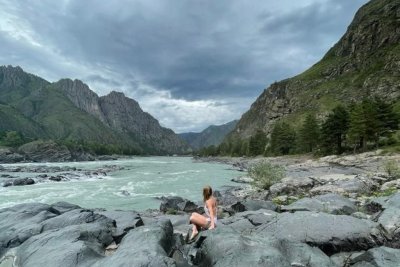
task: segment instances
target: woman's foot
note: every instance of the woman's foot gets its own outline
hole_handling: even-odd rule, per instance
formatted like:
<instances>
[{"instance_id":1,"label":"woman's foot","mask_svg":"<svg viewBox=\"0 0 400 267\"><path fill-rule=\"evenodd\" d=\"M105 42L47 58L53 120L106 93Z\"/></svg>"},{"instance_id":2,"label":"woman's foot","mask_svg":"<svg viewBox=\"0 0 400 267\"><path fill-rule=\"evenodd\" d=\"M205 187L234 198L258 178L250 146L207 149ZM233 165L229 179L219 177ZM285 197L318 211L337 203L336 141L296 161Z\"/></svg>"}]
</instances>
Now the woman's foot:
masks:
<instances>
[{"instance_id":1,"label":"woman's foot","mask_svg":"<svg viewBox=\"0 0 400 267\"><path fill-rule=\"evenodd\" d=\"M193 231L188 241L189 243L193 242L196 237L199 233L198 231Z\"/></svg>"}]
</instances>

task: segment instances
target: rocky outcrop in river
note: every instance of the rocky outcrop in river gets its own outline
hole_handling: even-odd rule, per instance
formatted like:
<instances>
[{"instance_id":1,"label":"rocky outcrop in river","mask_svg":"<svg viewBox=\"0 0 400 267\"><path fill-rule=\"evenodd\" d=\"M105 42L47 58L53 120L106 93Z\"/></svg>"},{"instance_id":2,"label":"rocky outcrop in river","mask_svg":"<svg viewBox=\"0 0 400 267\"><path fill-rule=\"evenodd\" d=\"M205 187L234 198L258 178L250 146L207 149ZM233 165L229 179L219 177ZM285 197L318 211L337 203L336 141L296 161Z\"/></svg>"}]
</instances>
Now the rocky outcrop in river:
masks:
<instances>
[{"instance_id":1,"label":"rocky outcrop in river","mask_svg":"<svg viewBox=\"0 0 400 267\"><path fill-rule=\"evenodd\" d=\"M82 150L72 150L63 145L58 144L53 141L42 141L34 141L23 145L17 148L0 148L0 163L7 163L30 162L55 162L78 161L90 161L95 160L95 156L89 153Z\"/></svg>"}]
</instances>

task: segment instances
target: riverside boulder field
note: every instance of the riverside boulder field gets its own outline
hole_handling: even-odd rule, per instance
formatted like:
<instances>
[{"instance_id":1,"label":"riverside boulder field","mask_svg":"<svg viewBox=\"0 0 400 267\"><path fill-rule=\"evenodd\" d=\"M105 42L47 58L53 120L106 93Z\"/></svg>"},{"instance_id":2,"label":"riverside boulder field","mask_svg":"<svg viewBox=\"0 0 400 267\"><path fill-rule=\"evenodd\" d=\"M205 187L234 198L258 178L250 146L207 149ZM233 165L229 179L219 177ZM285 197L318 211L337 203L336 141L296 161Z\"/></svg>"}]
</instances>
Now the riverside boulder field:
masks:
<instances>
[{"instance_id":1,"label":"riverside boulder field","mask_svg":"<svg viewBox=\"0 0 400 267\"><path fill-rule=\"evenodd\" d=\"M212 25L198 27L175 20L152 25L156 20L165 18L155 2L141 2L133 10L145 8L151 16L136 12L133 24L129 7L114 9L112 4L89 15L80 16L78 1L67 1L55 11L75 10L72 21L78 21L83 30L94 18L105 27L76 38L62 21L66 16L57 17L57 23L48 18L45 23L39 15L40 31L24 20L13 13L25 6L11 0L0 16L0 44L17 49L10 58L0 53L0 58L28 64L32 58L18 52L23 40L29 43L25 50L33 49L35 62L49 61L49 71L37 66L38 73L54 78L50 71L69 70L75 62L75 74L99 67L104 77L89 71L87 78L94 85L102 83L116 88L101 96L82 81L77 79L46 80L17 66L0 66L0 267L34 267L51 266L70 267L109 266L168 267L207 266L230 267L263 266L292 267L400 267L400 0L359 0L364 4L357 12L342 38L312 67L296 76L271 84L237 121L231 115L235 112L227 107L236 102L235 111L242 104L220 93L230 86L245 100L248 88L257 83L254 67L245 71L245 76L231 77L239 72L234 67L248 65L242 46L259 61L278 60L260 57L258 39L247 39L241 44L242 34L218 51L211 48L234 27L222 19ZM204 214L202 188L211 184L218 204L216 229L201 230L194 240L188 240L191 235L190 215L194 212ZM320 16L351 6L354 2L328 1L318 5L312 0L297 13L289 12L282 17L296 25L305 23L311 15ZM187 35L190 28L196 28L196 35L189 38L190 53L177 40L168 45L163 40L179 37L174 24ZM56 58L44 56L61 50L61 45L43 50L43 41L60 41L65 33L69 40L60 42L68 48ZM216 10L210 9L200 16L168 5L172 18L181 13L199 22ZM227 116L231 122L207 127L200 133L190 131L210 120L221 122L219 116ZM257 15L257 20L265 19L275 27L282 22L270 11ZM304 121L309 121L315 138L296 132ZM288 43L299 33L291 25L279 28L286 32ZM318 18L310 29L318 31L320 26L332 29L339 22L334 20L317 26ZM324 128L337 110L342 128L333 123ZM144 34L136 34L142 23L149 23L151 30ZM132 31L128 37L113 35L124 30L127 23ZM202 43L202 28L210 28L211 34ZM203 91L216 98L203 100L197 98ZM101 50L102 44L117 41L112 49ZM224 58L233 48L236 56L234 61ZM216 3L217 10L230 11L221 2ZM4 42L2 33L11 31L10 40ZM146 111L147 107L158 114L159 121ZM113 19L97 19L111 11ZM178 134L164 125L186 130ZM140 96L144 109L131 96ZM39 32L55 38L41 40ZM225 110L227 114L216 114L216 107ZM284 53L298 55L299 48ZM163 45L160 53L155 47L160 41ZM151 64L142 58L142 54L148 55ZM202 52L194 57L187 57L198 50ZM174 61L167 56L175 50ZM266 25L261 32L274 30ZM258 165L264 173L254 173ZM73 54L79 54L79 60L73 61ZM111 23L117 23L117 30L112 30ZM245 23L235 26L239 32ZM90 44L90 51L84 49L84 44ZM61 54L71 54L65 61ZM29 13L36 10L27 5ZM131 49L140 52L132 56ZM119 79L107 79L112 74ZM244 34L251 36L252 28ZM222 68L217 64L222 57Z\"/></svg>"}]
</instances>

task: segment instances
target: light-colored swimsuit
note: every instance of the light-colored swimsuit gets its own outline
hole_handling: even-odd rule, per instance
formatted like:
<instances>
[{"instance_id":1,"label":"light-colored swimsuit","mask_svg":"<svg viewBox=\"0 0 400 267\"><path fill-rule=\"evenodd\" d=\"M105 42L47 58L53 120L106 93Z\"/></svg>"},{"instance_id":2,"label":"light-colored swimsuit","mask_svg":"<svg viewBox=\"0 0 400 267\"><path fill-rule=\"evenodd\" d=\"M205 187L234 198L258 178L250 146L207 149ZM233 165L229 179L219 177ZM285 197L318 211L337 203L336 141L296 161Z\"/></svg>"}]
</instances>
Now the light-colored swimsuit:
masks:
<instances>
[{"instance_id":1,"label":"light-colored swimsuit","mask_svg":"<svg viewBox=\"0 0 400 267\"><path fill-rule=\"evenodd\" d=\"M207 228L206 226L207 230L211 225L211 219L209 211L207 207L207 205L205 205L204 208L205 213L207 218L206 218L208 223L207 224ZM217 217L215 211L214 213L214 223L216 227L217 224Z\"/></svg>"}]
</instances>

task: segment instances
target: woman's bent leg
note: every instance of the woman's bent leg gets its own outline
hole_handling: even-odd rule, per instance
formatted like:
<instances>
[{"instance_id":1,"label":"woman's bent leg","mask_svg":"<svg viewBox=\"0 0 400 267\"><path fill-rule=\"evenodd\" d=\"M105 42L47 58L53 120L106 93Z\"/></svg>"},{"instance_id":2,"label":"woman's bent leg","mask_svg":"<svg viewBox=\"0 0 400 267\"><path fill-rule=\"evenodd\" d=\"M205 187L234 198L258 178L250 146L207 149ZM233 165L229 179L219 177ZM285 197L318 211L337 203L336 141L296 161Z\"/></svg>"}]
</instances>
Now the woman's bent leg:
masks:
<instances>
[{"instance_id":1,"label":"woman's bent leg","mask_svg":"<svg viewBox=\"0 0 400 267\"><path fill-rule=\"evenodd\" d=\"M190 218L190 222L195 225L201 227L206 227L208 222L206 217L198 213L194 212L191 216Z\"/></svg>"}]
</instances>

